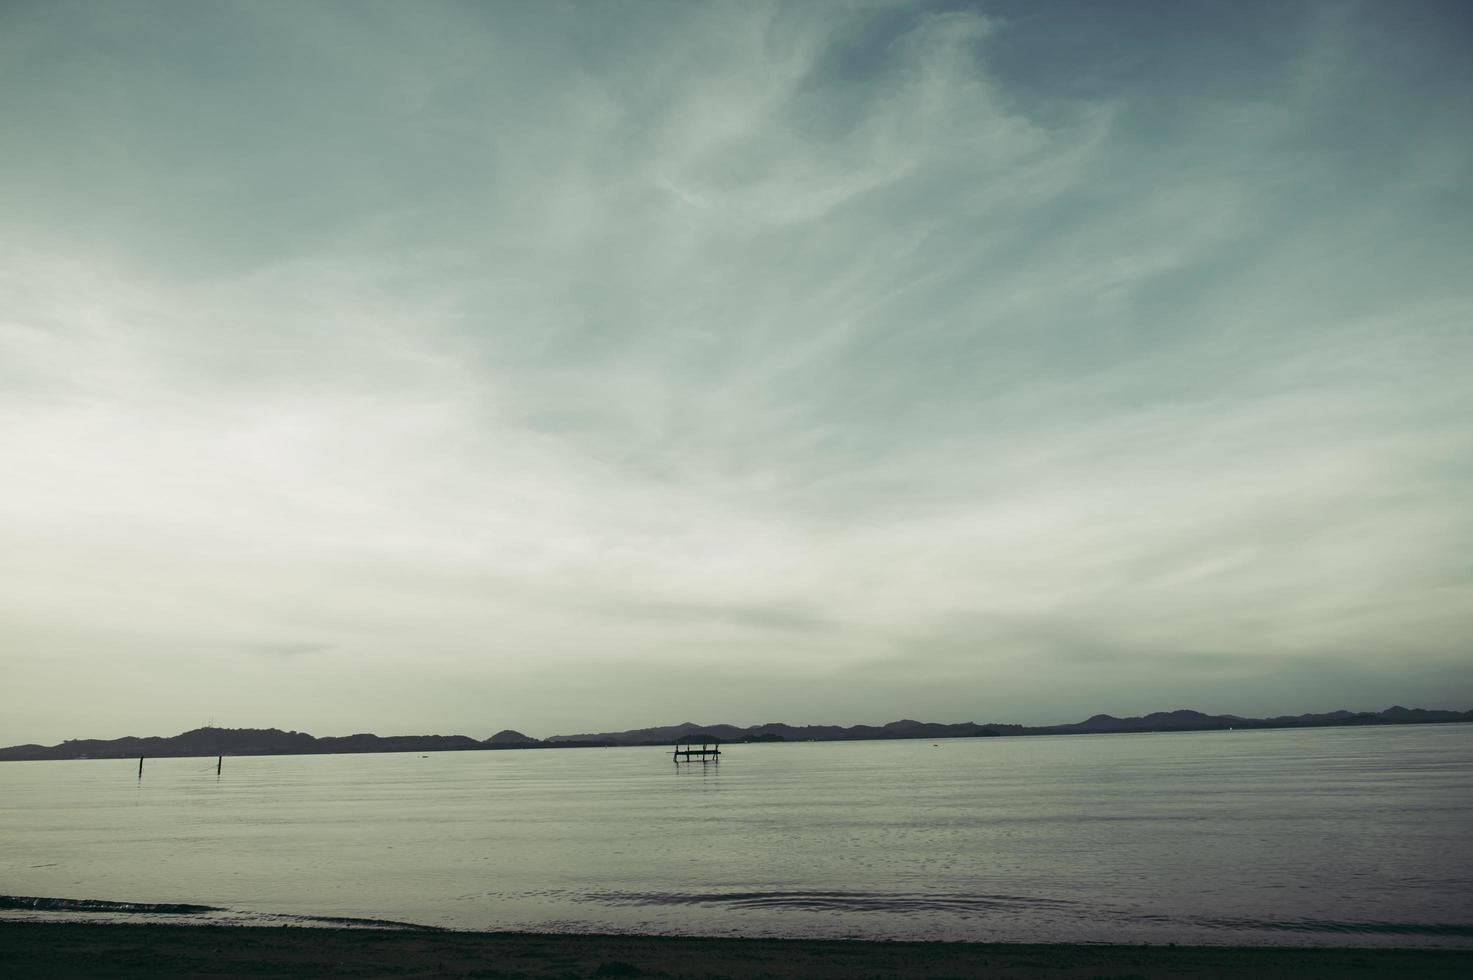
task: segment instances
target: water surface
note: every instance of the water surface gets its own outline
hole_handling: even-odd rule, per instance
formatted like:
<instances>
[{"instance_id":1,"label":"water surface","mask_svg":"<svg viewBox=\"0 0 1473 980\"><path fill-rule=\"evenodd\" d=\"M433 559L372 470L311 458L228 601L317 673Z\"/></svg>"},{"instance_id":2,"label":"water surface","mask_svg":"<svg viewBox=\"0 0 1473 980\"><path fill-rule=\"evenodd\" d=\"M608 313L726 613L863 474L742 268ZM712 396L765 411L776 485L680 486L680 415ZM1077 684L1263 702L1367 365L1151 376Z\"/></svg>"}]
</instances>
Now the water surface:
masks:
<instances>
[{"instance_id":1,"label":"water surface","mask_svg":"<svg viewBox=\"0 0 1473 980\"><path fill-rule=\"evenodd\" d=\"M147 914L271 921L289 917L389 920L457 928L974 940L1473 946L1473 725L730 746L719 765L673 766L665 749L643 748L227 758L218 778L214 759L149 759L140 781L135 760L0 764L0 891L2 895L217 907L221 912L184 913L159 907ZM0 918L74 916L77 912L0 901Z\"/></svg>"}]
</instances>

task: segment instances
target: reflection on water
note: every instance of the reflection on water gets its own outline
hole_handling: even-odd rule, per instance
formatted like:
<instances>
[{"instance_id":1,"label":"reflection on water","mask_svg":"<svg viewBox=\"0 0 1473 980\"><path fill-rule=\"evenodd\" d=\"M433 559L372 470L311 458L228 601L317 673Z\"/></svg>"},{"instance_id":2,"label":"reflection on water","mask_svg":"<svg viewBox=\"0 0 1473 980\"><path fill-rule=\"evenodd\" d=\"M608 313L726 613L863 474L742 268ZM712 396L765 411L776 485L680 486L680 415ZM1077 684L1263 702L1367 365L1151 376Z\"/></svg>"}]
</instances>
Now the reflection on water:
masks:
<instances>
[{"instance_id":1,"label":"reflection on water","mask_svg":"<svg viewBox=\"0 0 1473 980\"><path fill-rule=\"evenodd\" d=\"M1466 829L1473 824L1473 725L1402 728L730 746L719 763L672 764L669 747L385 755L227 758L218 777L215 759L149 759L140 781L135 760L0 764L0 894L67 900L71 905L0 899L0 917L130 916L407 922L450 927L999 940L1473 945L1473 852ZM134 903L130 906L75 905L80 900ZM193 913L168 906L212 906Z\"/></svg>"}]
</instances>

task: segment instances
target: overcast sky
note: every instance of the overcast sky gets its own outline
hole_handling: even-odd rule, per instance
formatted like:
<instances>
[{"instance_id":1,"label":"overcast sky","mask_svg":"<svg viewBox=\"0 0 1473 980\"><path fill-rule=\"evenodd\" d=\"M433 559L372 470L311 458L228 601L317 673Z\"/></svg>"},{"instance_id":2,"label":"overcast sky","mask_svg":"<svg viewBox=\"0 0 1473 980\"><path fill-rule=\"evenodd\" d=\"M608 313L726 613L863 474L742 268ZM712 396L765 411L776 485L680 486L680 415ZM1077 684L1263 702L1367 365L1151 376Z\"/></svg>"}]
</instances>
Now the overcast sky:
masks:
<instances>
[{"instance_id":1,"label":"overcast sky","mask_svg":"<svg viewBox=\"0 0 1473 980\"><path fill-rule=\"evenodd\" d=\"M562 733L680 722L1056 721L1184 707L1252 714L1413 705L1473 708L1473 14L1468 3L632 3L6 2L0 27L0 743L173 733L202 724L344 732Z\"/></svg>"}]
</instances>

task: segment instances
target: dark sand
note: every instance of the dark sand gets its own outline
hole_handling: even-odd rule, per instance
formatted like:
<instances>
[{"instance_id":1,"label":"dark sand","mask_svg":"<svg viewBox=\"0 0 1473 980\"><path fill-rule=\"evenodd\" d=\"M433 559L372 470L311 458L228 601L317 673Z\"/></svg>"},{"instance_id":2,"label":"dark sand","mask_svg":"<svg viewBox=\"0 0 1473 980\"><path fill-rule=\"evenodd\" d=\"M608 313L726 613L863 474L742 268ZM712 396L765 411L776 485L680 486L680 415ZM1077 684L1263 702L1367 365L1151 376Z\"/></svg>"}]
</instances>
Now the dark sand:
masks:
<instances>
[{"instance_id":1,"label":"dark sand","mask_svg":"<svg viewBox=\"0 0 1473 980\"><path fill-rule=\"evenodd\" d=\"M1473 950L1037 945L685 938L247 927L0 922L0 977L398 977L577 978L604 977L747 978L987 977L1030 978L1251 978L1255 980L1364 977L1473 978Z\"/></svg>"}]
</instances>

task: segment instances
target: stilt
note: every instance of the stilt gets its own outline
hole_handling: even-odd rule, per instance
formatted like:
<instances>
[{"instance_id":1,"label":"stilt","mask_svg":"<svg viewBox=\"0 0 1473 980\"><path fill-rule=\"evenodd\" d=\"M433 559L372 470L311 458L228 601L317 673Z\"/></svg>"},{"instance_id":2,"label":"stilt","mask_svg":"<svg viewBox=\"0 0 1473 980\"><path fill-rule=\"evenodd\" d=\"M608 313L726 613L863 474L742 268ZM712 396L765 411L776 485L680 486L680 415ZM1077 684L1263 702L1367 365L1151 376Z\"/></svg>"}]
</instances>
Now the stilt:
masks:
<instances>
[{"instance_id":1,"label":"stilt","mask_svg":"<svg viewBox=\"0 0 1473 980\"><path fill-rule=\"evenodd\" d=\"M719 742L714 744L707 742L703 742L700 749L689 747L694 743L687 743L687 747L682 749L678 740L671 755L675 763L699 761L703 763L710 762L719 762L721 753Z\"/></svg>"}]
</instances>

